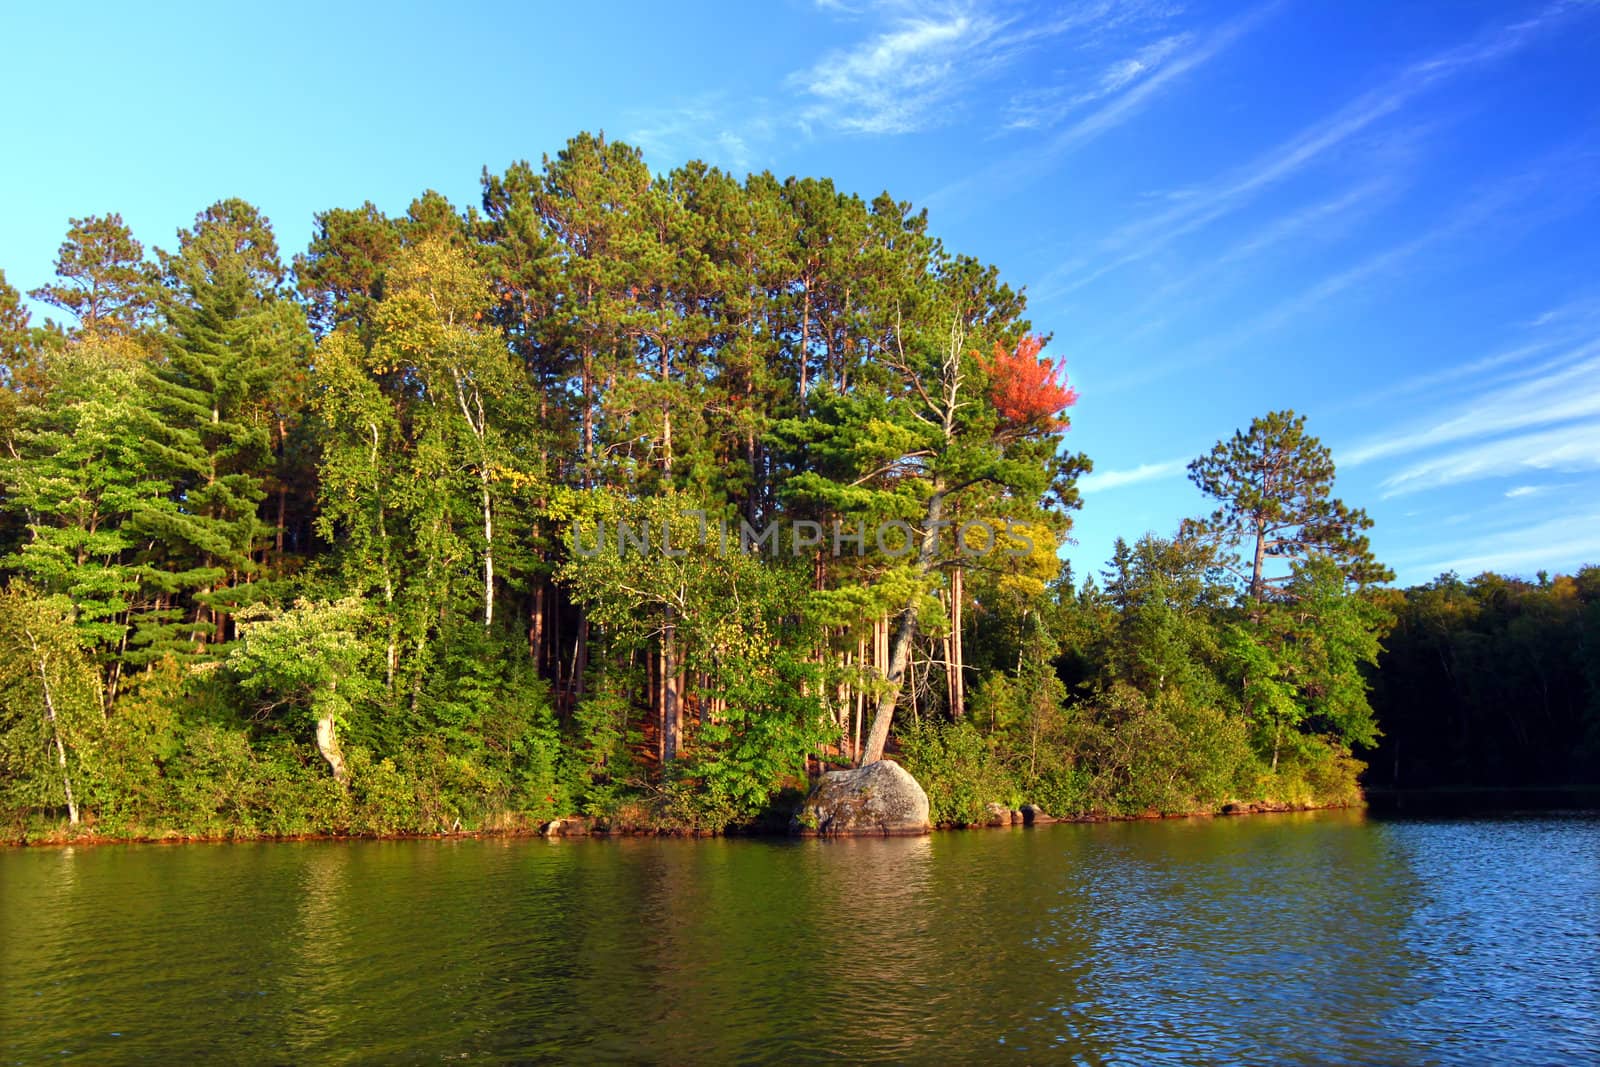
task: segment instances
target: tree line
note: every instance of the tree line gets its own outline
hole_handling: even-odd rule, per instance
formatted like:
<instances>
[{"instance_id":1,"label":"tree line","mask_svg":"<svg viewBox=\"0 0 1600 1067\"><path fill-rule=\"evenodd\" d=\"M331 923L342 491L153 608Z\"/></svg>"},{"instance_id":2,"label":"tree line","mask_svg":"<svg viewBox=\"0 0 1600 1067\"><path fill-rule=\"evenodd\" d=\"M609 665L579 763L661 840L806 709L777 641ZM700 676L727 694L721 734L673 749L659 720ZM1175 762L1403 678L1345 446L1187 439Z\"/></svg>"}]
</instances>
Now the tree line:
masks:
<instances>
[{"instance_id":1,"label":"tree line","mask_svg":"<svg viewBox=\"0 0 1600 1067\"><path fill-rule=\"evenodd\" d=\"M481 203L462 209L429 191L394 218L370 204L318 213L310 246L286 263L267 218L243 200L218 201L151 256L115 213L71 220L52 281L29 295L63 313L38 325L0 274L0 766L4 808L18 833L60 821L109 833L287 834L513 826L576 811L628 825L716 829L752 822L817 771L897 754L929 783L941 818L969 821L989 802L1037 801L1064 813L1205 810L1230 802L1340 800L1355 788L1353 747L1377 741L1367 680L1395 611L1363 532L1371 522L1332 496L1332 459L1292 412L1267 415L1195 463L1190 474L1217 509L1174 533L1120 545L1101 582L1076 583L1057 558L1089 460L1064 444L1075 394L998 268L946 250L914 208L885 194L867 203L824 180L730 175L696 162L655 175L631 146L583 133L555 156L481 175ZM572 532L605 523L664 530L681 550L627 555L578 551ZM799 524L834 530L905 528L907 545L836 554L792 534ZM697 533L706 524L779 529L775 552L714 552ZM963 552L952 530L987 529L987 553Z\"/></svg>"}]
</instances>

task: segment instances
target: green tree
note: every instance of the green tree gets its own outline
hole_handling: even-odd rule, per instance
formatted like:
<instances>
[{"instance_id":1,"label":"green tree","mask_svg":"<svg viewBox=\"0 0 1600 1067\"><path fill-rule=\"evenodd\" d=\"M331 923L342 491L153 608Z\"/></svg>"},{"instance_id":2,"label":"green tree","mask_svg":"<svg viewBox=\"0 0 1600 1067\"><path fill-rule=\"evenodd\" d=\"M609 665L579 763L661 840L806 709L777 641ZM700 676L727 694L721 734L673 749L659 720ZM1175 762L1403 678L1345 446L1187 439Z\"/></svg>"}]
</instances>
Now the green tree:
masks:
<instances>
[{"instance_id":1,"label":"green tree","mask_svg":"<svg viewBox=\"0 0 1600 1067\"><path fill-rule=\"evenodd\" d=\"M1017 344L1016 352L996 338L997 360L988 362L967 347L970 331L982 329L989 337L1024 334L1019 298L984 274L975 276L963 261L936 265L932 244L915 240L924 222L880 201L874 208L879 224L894 216L910 235L897 246L903 259L876 263L888 292L902 297L879 311L881 338L874 363L858 367L858 382L844 395L826 382L813 393L811 419L786 423L781 432L798 446L805 468L791 478L786 497L832 515L876 521L889 518L916 525L915 543L903 561L884 568L877 580L910 591L898 605L883 687L861 759L865 764L881 758L921 620L927 615L932 581L958 562L957 539L944 529L960 514L963 497L982 492L988 500L1016 501L1032 520L1054 513L1058 531L1065 533L1065 516L1049 507L1051 499L1066 499L1079 464L1055 456L1055 445L1067 422L1061 414L1076 398L1055 380L1055 368L1038 359L1040 344ZM1026 402L1006 410L997 401L1006 376L1021 370L1039 383Z\"/></svg>"},{"instance_id":2,"label":"green tree","mask_svg":"<svg viewBox=\"0 0 1600 1067\"><path fill-rule=\"evenodd\" d=\"M23 585L14 584L0 591L0 787L12 808L67 808L70 825L79 824L82 796L78 786L87 775L85 765L91 758L100 721L96 674L79 647L69 610L61 598L45 598Z\"/></svg>"},{"instance_id":3,"label":"green tree","mask_svg":"<svg viewBox=\"0 0 1600 1067\"><path fill-rule=\"evenodd\" d=\"M257 698L266 712L288 707L293 714L308 717L317 749L337 782L346 783L349 774L339 737L340 728L347 726L355 708L362 706L373 694L366 668L371 653L365 639L368 619L364 603L355 597L331 602L298 601L287 611L275 612L256 607L240 615L240 641L229 653L227 662L244 691Z\"/></svg>"},{"instance_id":4,"label":"green tree","mask_svg":"<svg viewBox=\"0 0 1600 1067\"><path fill-rule=\"evenodd\" d=\"M86 334L133 332L150 323L155 313L155 273L144 257L143 246L135 239L119 213L72 219L54 265L59 282L32 290L31 297L71 313L78 321L80 330Z\"/></svg>"},{"instance_id":5,"label":"green tree","mask_svg":"<svg viewBox=\"0 0 1600 1067\"><path fill-rule=\"evenodd\" d=\"M159 472L173 483L173 496L137 516L136 527L163 550L147 567L148 578L168 597L168 604L145 615L135 639L147 661L169 652L206 655L209 645L226 641L227 612L252 596L244 586L261 570L255 553L266 526L259 514L273 469L272 434L284 423L285 389L309 357L310 338L302 310L286 296L284 271L268 219L244 201L227 199L198 214L194 228L180 232L178 252L157 251L167 279L161 302L168 323L165 360L154 368L150 392L157 425L151 443Z\"/></svg>"},{"instance_id":6,"label":"green tree","mask_svg":"<svg viewBox=\"0 0 1600 1067\"><path fill-rule=\"evenodd\" d=\"M4 271L0 269L0 384L9 390L18 388L17 372L23 365L32 348L29 311L22 305L19 292L6 282Z\"/></svg>"},{"instance_id":7,"label":"green tree","mask_svg":"<svg viewBox=\"0 0 1600 1067\"><path fill-rule=\"evenodd\" d=\"M316 230L307 252L294 256L294 269L297 288L308 307L308 318L320 337L327 334L344 322L368 323L374 303L382 298L384 273L403 242L401 228L368 201L359 209L331 209L315 215Z\"/></svg>"},{"instance_id":8,"label":"green tree","mask_svg":"<svg viewBox=\"0 0 1600 1067\"><path fill-rule=\"evenodd\" d=\"M141 571L134 558L136 543L131 524L135 515L163 505L171 486L152 472L152 458L147 443L151 423L145 404L145 354L127 340L113 337L95 337L47 356L49 388L38 402L25 407L9 453L0 453L0 485L5 486L5 506L16 511L28 527L24 540L0 565L26 576L42 593L69 598L80 641L96 653L106 670L107 702L115 698L131 621L140 603Z\"/></svg>"},{"instance_id":9,"label":"green tree","mask_svg":"<svg viewBox=\"0 0 1600 1067\"><path fill-rule=\"evenodd\" d=\"M1363 510L1350 508L1331 494L1336 472L1329 449L1305 432L1305 418L1283 410L1253 420L1247 431L1240 431L1188 465L1191 482L1221 504L1208 518L1190 523L1190 532L1235 549L1243 544L1249 556L1247 571L1238 572L1252 602L1262 603L1270 588L1289 582L1292 563L1316 554L1335 561L1347 581L1359 586L1390 580L1394 575L1374 559L1365 532L1373 524ZM1284 564L1276 575L1269 572L1273 560Z\"/></svg>"}]
</instances>

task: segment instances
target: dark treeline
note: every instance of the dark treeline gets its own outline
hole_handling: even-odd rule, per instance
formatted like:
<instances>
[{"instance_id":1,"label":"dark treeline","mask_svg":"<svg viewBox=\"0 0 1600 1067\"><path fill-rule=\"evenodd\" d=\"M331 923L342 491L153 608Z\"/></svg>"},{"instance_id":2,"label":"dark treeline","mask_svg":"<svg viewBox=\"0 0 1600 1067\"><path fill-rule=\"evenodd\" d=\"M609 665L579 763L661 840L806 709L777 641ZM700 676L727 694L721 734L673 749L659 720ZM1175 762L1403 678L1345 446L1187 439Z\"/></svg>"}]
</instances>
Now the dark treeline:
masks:
<instances>
[{"instance_id":1,"label":"dark treeline","mask_svg":"<svg viewBox=\"0 0 1600 1067\"><path fill-rule=\"evenodd\" d=\"M1077 583L1057 559L1089 460L1064 446L1073 394L998 270L942 248L921 213L885 194L869 203L816 179L735 178L697 163L655 176L629 146L583 134L555 157L483 175L481 204L462 211L431 191L394 218L369 205L320 213L310 247L286 264L268 220L242 200L214 203L152 257L116 214L71 220L54 281L30 294L64 313L37 326L0 275L0 801L16 835L88 824L101 833L291 834L514 826L577 811L622 825L716 829L757 819L810 773L897 753L929 787L939 819L965 822L1029 799L1061 814L1209 810L1231 803L1339 803L1356 795L1354 746L1395 745L1405 779L1509 773L1595 720L1593 577L1556 581L1549 625L1573 651L1562 664L1540 628L1526 653L1478 582L1434 623L1417 614L1426 590L1396 598L1366 543L1367 517L1332 497L1333 462L1292 412L1263 416L1190 466L1212 513L1119 549L1103 575ZM656 552L585 552L582 534L621 525L654 532ZM1399 609L1378 692L1400 724L1380 743L1367 682ZM1500 655L1518 656L1518 683L1485 687ZM732 529L734 551L697 534Z\"/></svg>"},{"instance_id":2,"label":"dark treeline","mask_svg":"<svg viewBox=\"0 0 1600 1067\"><path fill-rule=\"evenodd\" d=\"M1600 783L1600 567L1587 566L1573 576L1539 575L1536 583L1485 573L1465 582L1453 574L1391 596L1396 619L1375 673L1372 699L1383 727L1383 736L1370 756L1369 783L1400 788L1589 785Z\"/></svg>"}]
</instances>

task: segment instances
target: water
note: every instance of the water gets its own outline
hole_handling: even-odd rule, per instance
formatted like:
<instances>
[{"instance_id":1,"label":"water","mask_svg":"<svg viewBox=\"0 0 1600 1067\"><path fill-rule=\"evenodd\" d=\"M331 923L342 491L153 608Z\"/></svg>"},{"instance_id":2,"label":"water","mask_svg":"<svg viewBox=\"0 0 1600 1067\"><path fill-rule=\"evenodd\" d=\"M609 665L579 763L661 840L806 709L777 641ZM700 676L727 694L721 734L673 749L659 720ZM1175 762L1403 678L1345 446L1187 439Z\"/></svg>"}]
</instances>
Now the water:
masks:
<instances>
[{"instance_id":1,"label":"water","mask_svg":"<svg viewBox=\"0 0 1600 1067\"><path fill-rule=\"evenodd\" d=\"M524 839L0 850L0 1062L281 1062L778 1061L854 1060L1126 1063L1594 1063L1600 1052L1600 814L1391 821L1334 813L940 833L930 838L838 842Z\"/></svg>"}]
</instances>

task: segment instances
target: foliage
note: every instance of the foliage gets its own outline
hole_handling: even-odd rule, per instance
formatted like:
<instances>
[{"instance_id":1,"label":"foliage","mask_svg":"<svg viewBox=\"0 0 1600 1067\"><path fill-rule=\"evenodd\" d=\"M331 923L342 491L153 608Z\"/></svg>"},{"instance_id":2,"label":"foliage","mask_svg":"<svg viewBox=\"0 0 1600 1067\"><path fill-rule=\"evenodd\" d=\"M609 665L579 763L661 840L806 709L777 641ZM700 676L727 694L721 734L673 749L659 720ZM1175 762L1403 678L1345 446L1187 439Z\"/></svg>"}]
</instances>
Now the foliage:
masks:
<instances>
[{"instance_id":1,"label":"foliage","mask_svg":"<svg viewBox=\"0 0 1600 1067\"><path fill-rule=\"evenodd\" d=\"M910 203L845 194L821 178L736 177L697 162L654 174L633 146L582 133L553 155L482 175L481 206L463 210L429 190L394 217L370 204L321 212L291 275L268 218L239 198L212 203L153 262L117 214L70 220L53 281L32 291L77 323L34 327L16 289L0 282L0 786L12 823L48 827L64 814L116 835L370 833L523 826L575 811L628 823L714 831L757 822L810 772L899 750L928 787L940 821L982 821L988 804L1033 800L1064 816L1212 810L1231 801L1351 799L1356 747L1399 776L1517 778L1549 750L1582 777L1600 750L1600 598L1592 574L1533 587L1497 579L1383 594L1364 513L1332 497L1333 459L1292 412L1267 414L1190 466L1216 510L1168 537L1120 541L1103 575L1079 582L1059 563L1089 459L1064 447L1076 394L998 268L947 250ZM645 552L591 551L597 523L649 536ZM1539 714L1511 713L1533 692ZM906 525L878 544L879 523Z\"/></svg>"},{"instance_id":2,"label":"foliage","mask_svg":"<svg viewBox=\"0 0 1600 1067\"><path fill-rule=\"evenodd\" d=\"M1067 423L1060 413L1077 401L1076 392L1057 379L1057 369L1049 362L1038 357L1045 342L1042 337L1028 336L1018 341L1013 352L996 340L993 356L986 360L974 353L983 371L989 378L989 397L1000 419L1012 429L1022 430L1042 426L1052 432L1065 428Z\"/></svg>"},{"instance_id":3,"label":"foliage","mask_svg":"<svg viewBox=\"0 0 1600 1067\"><path fill-rule=\"evenodd\" d=\"M1020 802L1012 782L1004 772L992 743L970 722L951 723L919 723L899 735L905 767L923 786L929 796L931 818L936 824L981 825L988 819L987 804L998 802L1010 809Z\"/></svg>"},{"instance_id":4,"label":"foliage","mask_svg":"<svg viewBox=\"0 0 1600 1067\"><path fill-rule=\"evenodd\" d=\"M1541 575L1533 581L1485 573L1466 581L1452 572L1390 598L1395 620L1373 674L1372 703L1384 734L1370 750L1371 778L1382 784L1414 788L1469 785L1502 786L1588 784L1600 781L1600 567L1588 566L1571 575Z\"/></svg>"},{"instance_id":5,"label":"foliage","mask_svg":"<svg viewBox=\"0 0 1600 1067\"><path fill-rule=\"evenodd\" d=\"M95 672L80 648L71 620L70 605L62 598L48 598L19 583L0 592L0 802L9 810L36 808L67 810L73 823L79 822L79 806L87 797L85 785L99 762L98 743L103 724Z\"/></svg>"}]
</instances>

